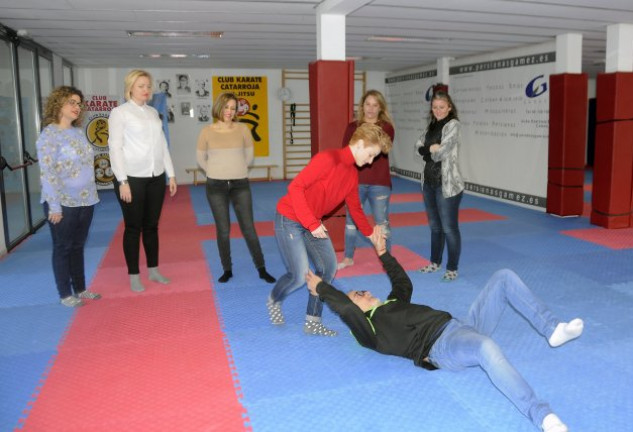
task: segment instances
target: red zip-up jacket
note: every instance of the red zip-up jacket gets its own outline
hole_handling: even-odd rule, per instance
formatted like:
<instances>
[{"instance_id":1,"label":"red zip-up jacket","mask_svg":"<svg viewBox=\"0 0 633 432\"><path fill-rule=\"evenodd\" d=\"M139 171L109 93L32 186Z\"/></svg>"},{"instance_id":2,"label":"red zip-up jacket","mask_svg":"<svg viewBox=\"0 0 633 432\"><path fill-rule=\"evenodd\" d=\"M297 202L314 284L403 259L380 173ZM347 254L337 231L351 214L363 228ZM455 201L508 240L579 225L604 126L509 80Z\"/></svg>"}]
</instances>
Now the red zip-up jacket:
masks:
<instances>
[{"instance_id":1,"label":"red zip-up jacket","mask_svg":"<svg viewBox=\"0 0 633 432\"><path fill-rule=\"evenodd\" d=\"M288 187L288 193L280 199L277 205L277 211L286 217L299 223L309 231L313 231L320 226L323 216L329 214L344 201L352 217L358 228L365 236L369 236L373 231L361 207L358 191L358 173L350 146L348 146L342 149L325 150L315 155L305 168L292 180Z\"/></svg>"}]
</instances>

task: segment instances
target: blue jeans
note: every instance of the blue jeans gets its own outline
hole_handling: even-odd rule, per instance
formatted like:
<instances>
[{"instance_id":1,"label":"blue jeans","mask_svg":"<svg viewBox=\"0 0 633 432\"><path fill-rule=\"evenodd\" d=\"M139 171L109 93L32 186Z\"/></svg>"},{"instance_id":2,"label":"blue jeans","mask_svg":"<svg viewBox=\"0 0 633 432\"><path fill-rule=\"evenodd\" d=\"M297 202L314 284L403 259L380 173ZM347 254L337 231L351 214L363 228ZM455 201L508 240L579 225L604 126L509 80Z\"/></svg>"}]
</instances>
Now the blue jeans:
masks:
<instances>
[{"instance_id":1,"label":"blue jeans","mask_svg":"<svg viewBox=\"0 0 633 432\"><path fill-rule=\"evenodd\" d=\"M500 348L490 337L498 324L505 309L510 306L526 319L540 335L549 338L560 321L541 300L537 298L514 272L506 269L498 271L492 276L471 307L465 322L454 319L449 322L431 349L428 360L439 368L454 371L473 366L480 366L487 374L495 386L526 416L540 429L544 417L552 411L547 403L538 399L529 385L504 356Z\"/></svg>"},{"instance_id":2,"label":"blue jeans","mask_svg":"<svg viewBox=\"0 0 633 432\"><path fill-rule=\"evenodd\" d=\"M57 290L61 299L86 291L86 284L84 266L84 248L94 213L94 206L68 207L62 206L62 220L56 224L48 223L51 232L53 244L52 263ZM49 210L48 203L44 202L44 214L48 216Z\"/></svg>"},{"instance_id":3,"label":"blue jeans","mask_svg":"<svg viewBox=\"0 0 633 432\"><path fill-rule=\"evenodd\" d=\"M230 230L231 226L229 212L229 205L232 204L241 231L245 240L256 269L265 267L264 259L257 233L254 224L252 197L249 180L247 178L234 180L219 180L207 178L206 185L206 194L215 222L218 248L222 266L224 271L232 270L232 265L230 243Z\"/></svg>"},{"instance_id":4,"label":"blue jeans","mask_svg":"<svg viewBox=\"0 0 633 432\"><path fill-rule=\"evenodd\" d=\"M314 266L314 272L329 284L333 281L336 270L336 255L331 240L327 238L323 239L314 237L308 229L304 228L301 224L276 213L275 220L275 234L282 259L288 272L280 277L271 293L271 299L276 302L281 302L290 294L306 284L305 277L309 269L309 259ZM307 307L307 315L318 317L322 316L323 302L316 296L310 295Z\"/></svg>"},{"instance_id":5,"label":"blue jeans","mask_svg":"<svg viewBox=\"0 0 633 432\"><path fill-rule=\"evenodd\" d=\"M387 250L391 251L391 235L389 221L388 217L389 213L389 204L391 192L391 188L387 186L363 184L359 185L359 194L361 206L368 200L372 211L375 223L381 226L386 238ZM356 226L348 210L346 215L345 238L345 258L353 259L355 250L357 237L359 234Z\"/></svg>"},{"instance_id":6,"label":"blue jeans","mask_svg":"<svg viewBox=\"0 0 633 432\"><path fill-rule=\"evenodd\" d=\"M423 186L423 192L429 226L431 230L431 256L430 260L432 263L441 264L443 255L444 245L446 243L448 251L448 257L447 270L457 270L461 251L461 235L459 230L458 221L459 206L463 195L463 191L453 197L445 198L442 193L441 186L433 187L425 183Z\"/></svg>"}]
</instances>

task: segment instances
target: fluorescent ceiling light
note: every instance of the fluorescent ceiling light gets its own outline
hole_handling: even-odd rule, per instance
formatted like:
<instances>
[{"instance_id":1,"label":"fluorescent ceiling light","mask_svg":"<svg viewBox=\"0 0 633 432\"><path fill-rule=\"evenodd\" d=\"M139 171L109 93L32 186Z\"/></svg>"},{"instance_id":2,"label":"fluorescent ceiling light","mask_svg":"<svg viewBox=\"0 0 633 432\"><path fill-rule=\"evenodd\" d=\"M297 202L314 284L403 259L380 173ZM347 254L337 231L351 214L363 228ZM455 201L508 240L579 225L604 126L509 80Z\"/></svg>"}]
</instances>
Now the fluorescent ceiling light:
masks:
<instances>
[{"instance_id":1,"label":"fluorescent ceiling light","mask_svg":"<svg viewBox=\"0 0 633 432\"><path fill-rule=\"evenodd\" d=\"M210 54L180 54L176 53L168 54L157 54L139 54L139 58L150 58L154 59L165 58L188 58L206 59L210 59Z\"/></svg>"},{"instance_id":2,"label":"fluorescent ceiling light","mask_svg":"<svg viewBox=\"0 0 633 432\"><path fill-rule=\"evenodd\" d=\"M442 43L451 41L447 38L432 38L412 37L408 37L376 35L377 36L371 36L367 38L367 41L390 42L411 42L434 43Z\"/></svg>"},{"instance_id":3,"label":"fluorescent ceiling light","mask_svg":"<svg viewBox=\"0 0 633 432\"><path fill-rule=\"evenodd\" d=\"M223 32L190 31L140 31L128 30L127 33L129 37L201 37L220 38L223 36Z\"/></svg>"}]
</instances>

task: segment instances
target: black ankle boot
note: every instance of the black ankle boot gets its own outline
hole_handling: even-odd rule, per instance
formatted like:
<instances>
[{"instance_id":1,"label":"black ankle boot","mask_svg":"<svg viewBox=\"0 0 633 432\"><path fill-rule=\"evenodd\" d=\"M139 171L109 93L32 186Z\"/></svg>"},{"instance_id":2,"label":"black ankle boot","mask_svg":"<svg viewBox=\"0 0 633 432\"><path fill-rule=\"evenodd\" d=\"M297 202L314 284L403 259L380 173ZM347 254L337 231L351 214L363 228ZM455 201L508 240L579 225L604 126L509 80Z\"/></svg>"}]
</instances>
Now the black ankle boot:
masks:
<instances>
[{"instance_id":1,"label":"black ankle boot","mask_svg":"<svg viewBox=\"0 0 633 432\"><path fill-rule=\"evenodd\" d=\"M276 279L266 271L265 267L258 268L258 270L260 279L264 280L268 283L272 283L276 282Z\"/></svg>"},{"instance_id":2,"label":"black ankle boot","mask_svg":"<svg viewBox=\"0 0 633 432\"><path fill-rule=\"evenodd\" d=\"M233 275L232 271L230 270L226 270L223 274L218 280L218 282L222 283L226 283Z\"/></svg>"}]
</instances>

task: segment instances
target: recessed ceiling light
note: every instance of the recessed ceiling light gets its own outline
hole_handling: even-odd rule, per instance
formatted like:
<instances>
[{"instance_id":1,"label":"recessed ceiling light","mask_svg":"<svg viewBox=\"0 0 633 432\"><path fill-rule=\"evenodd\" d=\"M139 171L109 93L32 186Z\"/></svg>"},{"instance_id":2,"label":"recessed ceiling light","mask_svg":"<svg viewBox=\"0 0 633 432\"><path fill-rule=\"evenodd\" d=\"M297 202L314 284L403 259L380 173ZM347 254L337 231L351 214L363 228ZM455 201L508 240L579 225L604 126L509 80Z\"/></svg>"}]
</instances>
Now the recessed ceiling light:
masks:
<instances>
[{"instance_id":1,"label":"recessed ceiling light","mask_svg":"<svg viewBox=\"0 0 633 432\"><path fill-rule=\"evenodd\" d=\"M127 33L129 37L203 37L218 38L222 38L223 32L188 31L140 31L128 30Z\"/></svg>"},{"instance_id":2,"label":"recessed ceiling light","mask_svg":"<svg viewBox=\"0 0 633 432\"><path fill-rule=\"evenodd\" d=\"M169 54L169 57L174 58L185 58L189 56L186 54Z\"/></svg>"},{"instance_id":3,"label":"recessed ceiling light","mask_svg":"<svg viewBox=\"0 0 633 432\"><path fill-rule=\"evenodd\" d=\"M371 36L367 38L367 41L390 42L411 42L434 43L441 43L448 42L451 40L448 38L433 38L411 37L389 36L383 36L377 35L375 36Z\"/></svg>"}]
</instances>

